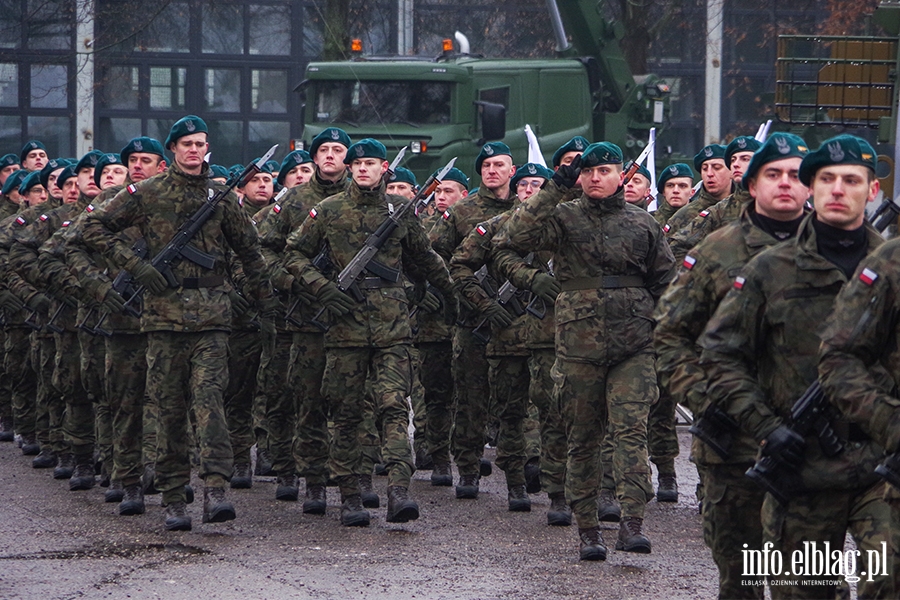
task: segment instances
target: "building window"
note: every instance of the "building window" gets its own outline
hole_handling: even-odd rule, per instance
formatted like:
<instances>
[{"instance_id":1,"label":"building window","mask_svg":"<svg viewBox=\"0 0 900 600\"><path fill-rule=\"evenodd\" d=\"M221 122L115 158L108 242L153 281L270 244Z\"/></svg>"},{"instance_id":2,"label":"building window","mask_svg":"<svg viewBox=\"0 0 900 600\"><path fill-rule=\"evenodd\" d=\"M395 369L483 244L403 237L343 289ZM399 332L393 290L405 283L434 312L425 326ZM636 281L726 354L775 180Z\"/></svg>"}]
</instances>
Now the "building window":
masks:
<instances>
[{"instance_id":1,"label":"building window","mask_svg":"<svg viewBox=\"0 0 900 600\"><path fill-rule=\"evenodd\" d=\"M243 129L243 122L239 121L206 119L209 131L208 136L212 162L226 166L238 163L243 163L242 154L244 138Z\"/></svg>"},{"instance_id":2,"label":"building window","mask_svg":"<svg viewBox=\"0 0 900 600\"><path fill-rule=\"evenodd\" d=\"M249 55L270 55L287 56L291 54L291 18L290 5L250 5L248 10L249 22Z\"/></svg>"},{"instance_id":3,"label":"building window","mask_svg":"<svg viewBox=\"0 0 900 600\"><path fill-rule=\"evenodd\" d=\"M244 47L243 7L239 5L227 4L215 4L211 3L202 7L202 51L206 53L227 54L244 54Z\"/></svg>"},{"instance_id":4,"label":"building window","mask_svg":"<svg viewBox=\"0 0 900 600\"><path fill-rule=\"evenodd\" d=\"M240 112L241 73L239 69L206 69L205 85L206 109L211 111L222 112Z\"/></svg>"},{"instance_id":5,"label":"building window","mask_svg":"<svg viewBox=\"0 0 900 600\"><path fill-rule=\"evenodd\" d=\"M250 121L247 142L250 154L253 158L261 156L274 144L283 144L279 147L284 149L284 144L286 140L290 139L290 122L272 122ZM281 152L278 156L282 156L288 152Z\"/></svg>"},{"instance_id":6,"label":"building window","mask_svg":"<svg viewBox=\"0 0 900 600\"><path fill-rule=\"evenodd\" d=\"M139 98L139 67L127 66L111 66L103 69L100 81L98 98L101 106L105 108L128 110L137 110Z\"/></svg>"},{"instance_id":7,"label":"building window","mask_svg":"<svg viewBox=\"0 0 900 600\"><path fill-rule=\"evenodd\" d=\"M251 111L257 113L287 113L287 84L288 72L281 70L251 70Z\"/></svg>"},{"instance_id":8,"label":"building window","mask_svg":"<svg viewBox=\"0 0 900 600\"><path fill-rule=\"evenodd\" d=\"M74 3L67 0L27 0L27 44L30 49L53 50L64 50L71 49L72 45L74 18Z\"/></svg>"},{"instance_id":9,"label":"building window","mask_svg":"<svg viewBox=\"0 0 900 600\"><path fill-rule=\"evenodd\" d=\"M45 117L28 117L27 121L28 129L28 138L41 140L46 146L50 156L71 156L74 152L71 142L71 131L72 127L71 120L67 117Z\"/></svg>"},{"instance_id":10,"label":"building window","mask_svg":"<svg viewBox=\"0 0 900 600\"><path fill-rule=\"evenodd\" d=\"M190 5L186 2L172 2L148 24L134 24L138 31L143 30L143 34L138 37L141 41L135 45L135 50L160 53L165 52L181 53L190 51Z\"/></svg>"},{"instance_id":11,"label":"building window","mask_svg":"<svg viewBox=\"0 0 900 600\"><path fill-rule=\"evenodd\" d=\"M66 109L68 105L68 86L67 67L63 65L49 65L33 64L31 68L31 98L30 107L37 108Z\"/></svg>"},{"instance_id":12,"label":"building window","mask_svg":"<svg viewBox=\"0 0 900 600\"><path fill-rule=\"evenodd\" d=\"M124 118L101 118L99 121L99 136L97 142L97 147L110 151L117 152L127 144L132 139L138 136L141 130L141 119L137 118L132 119Z\"/></svg>"},{"instance_id":13,"label":"building window","mask_svg":"<svg viewBox=\"0 0 900 600\"><path fill-rule=\"evenodd\" d=\"M19 89L18 84L18 65L14 63L0 63L0 107L18 107L19 103L18 93Z\"/></svg>"},{"instance_id":14,"label":"building window","mask_svg":"<svg viewBox=\"0 0 900 600\"><path fill-rule=\"evenodd\" d=\"M185 105L186 68L150 67L150 86L149 103L151 109L170 110L183 109Z\"/></svg>"}]
</instances>

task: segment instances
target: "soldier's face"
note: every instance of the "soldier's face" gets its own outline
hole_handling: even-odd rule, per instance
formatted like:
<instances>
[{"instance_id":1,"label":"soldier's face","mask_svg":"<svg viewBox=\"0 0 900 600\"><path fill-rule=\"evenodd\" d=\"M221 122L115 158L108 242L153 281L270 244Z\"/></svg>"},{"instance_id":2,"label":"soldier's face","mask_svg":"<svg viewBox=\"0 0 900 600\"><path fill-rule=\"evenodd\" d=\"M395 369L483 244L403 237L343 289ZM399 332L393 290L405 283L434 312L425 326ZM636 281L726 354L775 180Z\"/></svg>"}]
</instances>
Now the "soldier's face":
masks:
<instances>
[{"instance_id":1,"label":"soldier's face","mask_svg":"<svg viewBox=\"0 0 900 600\"><path fill-rule=\"evenodd\" d=\"M376 158L363 158L356 159L350 164L350 169L353 180L362 188L371 188L377 185L381 178L383 173L387 171L389 165L387 161Z\"/></svg>"},{"instance_id":2,"label":"soldier's face","mask_svg":"<svg viewBox=\"0 0 900 600\"><path fill-rule=\"evenodd\" d=\"M199 174L202 170L205 155L208 151L207 134L200 132L181 137L176 141L172 145L175 163L178 164L180 169L189 174Z\"/></svg>"},{"instance_id":3,"label":"soldier's face","mask_svg":"<svg viewBox=\"0 0 900 600\"><path fill-rule=\"evenodd\" d=\"M624 175L621 164L604 164L591 167L582 167L579 177L579 181L584 194L588 197L594 199L599 199L606 198L613 195L616 191L621 183Z\"/></svg>"},{"instance_id":4,"label":"soldier's face","mask_svg":"<svg viewBox=\"0 0 900 600\"><path fill-rule=\"evenodd\" d=\"M624 187L624 196L626 201L632 204L640 204L646 199L649 193L650 185L650 180L637 172Z\"/></svg>"},{"instance_id":5,"label":"soldier's face","mask_svg":"<svg viewBox=\"0 0 900 600\"><path fill-rule=\"evenodd\" d=\"M347 147L340 143L333 143L329 142L321 144L318 148L314 157L314 161L320 172L327 178L335 177L341 174L345 171L345 166L343 162L347 152Z\"/></svg>"},{"instance_id":6,"label":"soldier's face","mask_svg":"<svg viewBox=\"0 0 900 600\"><path fill-rule=\"evenodd\" d=\"M802 158L794 157L763 164L753 181L748 181L748 191L755 200L757 213L770 218L783 221L792 220L802 214L804 204L809 196L809 189L799 180L799 169Z\"/></svg>"},{"instance_id":7,"label":"soldier's face","mask_svg":"<svg viewBox=\"0 0 900 600\"><path fill-rule=\"evenodd\" d=\"M62 188L62 197L65 204L72 204L77 201L79 194L79 190L77 178L71 177L64 181Z\"/></svg>"},{"instance_id":8,"label":"soldier's face","mask_svg":"<svg viewBox=\"0 0 900 600\"><path fill-rule=\"evenodd\" d=\"M520 201L524 202L539 191L546 181L546 179L539 177L526 177L519 180L516 185L516 194Z\"/></svg>"},{"instance_id":9,"label":"soldier's face","mask_svg":"<svg viewBox=\"0 0 900 600\"><path fill-rule=\"evenodd\" d=\"M243 187L244 199L258 206L264 206L270 201L273 195L273 178L271 174L267 173L258 173Z\"/></svg>"},{"instance_id":10,"label":"soldier's face","mask_svg":"<svg viewBox=\"0 0 900 600\"><path fill-rule=\"evenodd\" d=\"M29 189L25 196L28 206L37 206L47 201L48 197L47 190L42 185L38 184Z\"/></svg>"},{"instance_id":11,"label":"soldier's face","mask_svg":"<svg viewBox=\"0 0 900 600\"><path fill-rule=\"evenodd\" d=\"M507 187L511 179L515 173L515 167L512 163L512 157L507 155L497 155L499 156L489 157L482 162L481 171L482 184L490 190L495 191Z\"/></svg>"},{"instance_id":12,"label":"soldier's face","mask_svg":"<svg viewBox=\"0 0 900 600\"><path fill-rule=\"evenodd\" d=\"M292 188L305 183L311 179L314 172L314 163L304 163L296 166L287 173L284 178L284 186L288 188Z\"/></svg>"},{"instance_id":13,"label":"soldier's face","mask_svg":"<svg viewBox=\"0 0 900 600\"><path fill-rule=\"evenodd\" d=\"M42 169L48 163L48 157L45 151L40 149L36 149L29 152L26 156L22 164L23 168L33 171Z\"/></svg>"},{"instance_id":14,"label":"soldier's face","mask_svg":"<svg viewBox=\"0 0 900 600\"><path fill-rule=\"evenodd\" d=\"M865 216L864 212L866 203L874 200L879 190L879 183L868 168L858 165L831 165L820 168L815 174L812 181L812 191L816 213L819 221L837 228L847 230L855 229L862 225Z\"/></svg>"},{"instance_id":15,"label":"soldier's face","mask_svg":"<svg viewBox=\"0 0 900 600\"><path fill-rule=\"evenodd\" d=\"M16 165L10 165L0 169L0 186L4 185L9 175L21 168L17 163Z\"/></svg>"},{"instance_id":16,"label":"soldier's face","mask_svg":"<svg viewBox=\"0 0 900 600\"><path fill-rule=\"evenodd\" d=\"M125 182L128 171L124 165L106 165L101 173L100 182L100 189L104 190L110 187L121 185Z\"/></svg>"},{"instance_id":17,"label":"soldier's face","mask_svg":"<svg viewBox=\"0 0 900 600\"><path fill-rule=\"evenodd\" d=\"M94 198L99 194L100 190L96 185L94 181L94 168L90 167L85 167L78 172L76 177L79 190L88 198Z\"/></svg>"},{"instance_id":18,"label":"soldier's face","mask_svg":"<svg viewBox=\"0 0 900 600\"><path fill-rule=\"evenodd\" d=\"M468 190L459 183L455 181L444 181L436 188L434 201L436 210L441 213L445 212L446 210L460 200L468 196Z\"/></svg>"},{"instance_id":19,"label":"soldier's face","mask_svg":"<svg viewBox=\"0 0 900 600\"><path fill-rule=\"evenodd\" d=\"M59 175L62 172L63 168L59 168L50 173L48 180L48 185L47 187L49 196L56 198L62 198L62 191L56 183Z\"/></svg>"},{"instance_id":20,"label":"soldier's face","mask_svg":"<svg viewBox=\"0 0 900 600\"><path fill-rule=\"evenodd\" d=\"M401 196L411 200L415 195L414 188L409 183L401 182L395 182L391 183L388 183L386 187L386 193Z\"/></svg>"},{"instance_id":21,"label":"soldier's face","mask_svg":"<svg viewBox=\"0 0 900 600\"><path fill-rule=\"evenodd\" d=\"M679 208L686 205L689 202L693 185L693 179L685 177L678 177L667 180L664 186L663 193L667 203L674 208Z\"/></svg>"},{"instance_id":22,"label":"soldier's face","mask_svg":"<svg viewBox=\"0 0 900 600\"><path fill-rule=\"evenodd\" d=\"M22 205L25 201L25 199L20 193L19 195L18 188L9 192L8 196L11 201L18 205ZM27 206L27 202L25 205Z\"/></svg>"},{"instance_id":23,"label":"soldier's face","mask_svg":"<svg viewBox=\"0 0 900 600\"><path fill-rule=\"evenodd\" d=\"M744 172L745 172L754 153L749 151L747 152L738 152L733 154L731 158L731 163L730 167L732 180L736 183L741 182Z\"/></svg>"},{"instance_id":24,"label":"soldier's face","mask_svg":"<svg viewBox=\"0 0 900 600\"><path fill-rule=\"evenodd\" d=\"M132 182L137 182L142 181L165 170L166 162L159 155L148 153L133 153L128 156L128 173Z\"/></svg>"},{"instance_id":25,"label":"soldier's face","mask_svg":"<svg viewBox=\"0 0 900 600\"><path fill-rule=\"evenodd\" d=\"M704 186L709 194L713 196L718 196L726 194L730 190L731 182L731 174L723 159L716 158L707 160L701 164L701 174Z\"/></svg>"}]
</instances>

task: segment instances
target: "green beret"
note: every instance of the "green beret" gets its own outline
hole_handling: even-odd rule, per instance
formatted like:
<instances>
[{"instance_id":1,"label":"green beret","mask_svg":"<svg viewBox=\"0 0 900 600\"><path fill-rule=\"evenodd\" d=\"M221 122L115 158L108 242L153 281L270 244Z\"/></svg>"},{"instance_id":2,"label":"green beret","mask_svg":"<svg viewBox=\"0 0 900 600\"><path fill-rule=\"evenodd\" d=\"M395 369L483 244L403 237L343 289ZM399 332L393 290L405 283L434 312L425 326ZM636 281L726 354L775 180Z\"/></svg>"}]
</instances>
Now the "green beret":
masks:
<instances>
[{"instance_id":1,"label":"green beret","mask_svg":"<svg viewBox=\"0 0 900 600\"><path fill-rule=\"evenodd\" d=\"M694 167L697 172L701 172L701 165L708 160L713 159L724 159L725 147L719 144L710 144L705 147L694 157L693 161ZM730 169L730 165L726 163L726 167Z\"/></svg>"},{"instance_id":2,"label":"green beret","mask_svg":"<svg viewBox=\"0 0 900 600\"><path fill-rule=\"evenodd\" d=\"M877 162L877 154L871 145L864 139L848 134L843 134L824 141L819 149L806 155L801 164L799 171L799 178L806 186L810 186L813 177L819 168L824 166L841 164L865 166L875 171Z\"/></svg>"},{"instance_id":3,"label":"green beret","mask_svg":"<svg viewBox=\"0 0 900 600\"><path fill-rule=\"evenodd\" d=\"M510 182L510 187L513 191L521 179L528 177L539 177L548 180L553 177L553 171L539 164L533 163L527 163L517 169L513 177Z\"/></svg>"},{"instance_id":4,"label":"green beret","mask_svg":"<svg viewBox=\"0 0 900 600\"><path fill-rule=\"evenodd\" d=\"M298 165L312 162L311 156L308 152L301 150L298 150L291 152L285 157L280 166L277 181L280 185L284 185L284 180L287 174Z\"/></svg>"},{"instance_id":5,"label":"green beret","mask_svg":"<svg viewBox=\"0 0 900 600\"><path fill-rule=\"evenodd\" d=\"M130 155L134 153L144 153L153 154L165 158L164 148L159 141L153 138L142 136L133 139L120 151L121 162L127 166Z\"/></svg>"},{"instance_id":6,"label":"green beret","mask_svg":"<svg viewBox=\"0 0 900 600\"><path fill-rule=\"evenodd\" d=\"M48 164L43 167L40 172L41 180L41 184L46 188L48 188L49 176L55 171L59 169L64 168L70 165L70 163L67 159L59 158L48 160Z\"/></svg>"},{"instance_id":7,"label":"green beret","mask_svg":"<svg viewBox=\"0 0 900 600\"><path fill-rule=\"evenodd\" d=\"M511 151L505 143L501 142L487 142L482 148L475 161L475 171L480 175L483 161L489 157L500 155L507 155L511 157Z\"/></svg>"},{"instance_id":8,"label":"green beret","mask_svg":"<svg viewBox=\"0 0 900 600\"><path fill-rule=\"evenodd\" d=\"M228 166L229 177L233 177L241 174L244 169L244 165L240 164L235 164L229 167Z\"/></svg>"},{"instance_id":9,"label":"green beret","mask_svg":"<svg viewBox=\"0 0 900 600\"><path fill-rule=\"evenodd\" d=\"M107 165L123 165L123 162L119 154L103 154L101 158L97 162L94 172L94 182L99 188L100 184L102 171Z\"/></svg>"},{"instance_id":10,"label":"green beret","mask_svg":"<svg viewBox=\"0 0 900 600\"><path fill-rule=\"evenodd\" d=\"M0 169L10 166L19 165L20 161L18 157L14 153L9 153L0 157Z\"/></svg>"},{"instance_id":11,"label":"green beret","mask_svg":"<svg viewBox=\"0 0 900 600\"><path fill-rule=\"evenodd\" d=\"M91 168L95 169L101 158L105 156L104 153L98 150L93 150L83 155L74 168L76 174L84 168Z\"/></svg>"},{"instance_id":12,"label":"green beret","mask_svg":"<svg viewBox=\"0 0 900 600\"><path fill-rule=\"evenodd\" d=\"M588 145L581 156L581 165L588 168L606 164L623 164L623 157L621 149L615 144L608 142L600 142Z\"/></svg>"},{"instance_id":13,"label":"green beret","mask_svg":"<svg viewBox=\"0 0 900 600\"><path fill-rule=\"evenodd\" d=\"M635 173L636 175L639 174L645 177L649 183L651 180L651 175L648 169L643 165L639 165ZM629 170L634 162L630 162L625 166L625 170Z\"/></svg>"},{"instance_id":14,"label":"green beret","mask_svg":"<svg viewBox=\"0 0 900 600\"><path fill-rule=\"evenodd\" d=\"M197 116L193 115L188 115L175 122L171 129L165 142L165 148L171 150L171 145L175 143L179 138L197 133L208 133L208 127L204 120Z\"/></svg>"},{"instance_id":15,"label":"green beret","mask_svg":"<svg viewBox=\"0 0 900 600\"><path fill-rule=\"evenodd\" d=\"M41 184L39 171L31 171L22 178L20 185L18 187L20 194L27 194L29 190Z\"/></svg>"},{"instance_id":16,"label":"green beret","mask_svg":"<svg viewBox=\"0 0 900 600\"><path fill-rule=\"evenodd\" d=\"M270 174L272 174L271 163L276 161L268 161L260 168L260 172ZM254 165L258 163L261 157L256 157L251 161ZM277 161L275 164L277 165Z\"/></svg>"},{"instance_id":17,"label":"green beret","mask_svg":"<svg viewBox=\"0 0 900 600\"><path fill-rule=\"evenodd\" d=\"M72 165L70 164L64 168L57 178L57 186L61 188L64 184L66 180L76 177L77 175Z\"/></svg>"},{"instance_id":18,"label":"green beret","mask_svg":"<svg viewBox=\"0 0 900 600\"><path fill-rule=\"evenodd\" d=\"M469 186L469 178L459 169L454 167L450 169L442 181L454 181L462 185L467 190ZM436 178L440 171L440 169L432 173Z\"/></svg>"},{"instance_id":19,"label":"green beret","mask_svg":"<svg viewBox=\"0 0 900 600\"><path fill-rule=\"evenodd\" d=\"M273 173L277 172L280 168L280 163L275 160L270 160L265 163L265 165L268 170L268 172Z\"/></svg>"},{"instance_id":20,"label":"green beret","mask_svg":"<svg viewBox=\"0 0 900 600\"><path fill-rule=\"evenodd\" d=\"M351 140L348 134L342 129L333 127L329 127L324 130L313 138L310 147L309 154L314 157L319 147L324 143L339 143L348 148L351 146Z\"/></svg>"},{"instance_id":21,"label":"green beret","mask_svg":"<svg viewBox=\"0 0 900 600\"><path fill-rule=\"evenodd\" d=\"M808 155L808 148L806 142L800 137L789 133L777 132L770 135L766 141L754 154L742 178L742 186L747 189L743 182L753 181L762 166L768 163L788 158L796 157L803 158Z\"/></svg>"},{"instance_id":22,"label":"green beret","mask_svg":"<svg viewBox=\"0 0 900 600\"><path fill-rule=\"evenodd\" d=\"M29 172L21 169L9 175L0 191L4 195L9 195L14 190L18 190L23 179L27 176Z\"/></svg>"},{"instance_id":23,"label":"green beret","mask_svg":"<svg viewBox=\"0 0 900 600\"><path fill-rule=\"evenodd\" d=\"M397 167L390 179L389 183L406 183L410 185L414 188L418 186L415 176L412 171L404 167Z\"/></svg>"},{"instance_id":24,"label":"green beret","mask_svg":"<svg viewBox=\"0 0 900 600\"><path fill-rule=\"evenodd\" d=\"M371 138L365 138L351 145L348 150L343 162L349 166L354 160L366 158L374 158L383 160L387 160L387 154L386 147L380 142Z\"/></svg>"},{"instance_id":25,"label":"green beret","mask_svg":"<svg viewBox=\"0 0 900 600\"><path fill-rule=\"evenodd\" d=\"M23 147L20 153L20 164L24 161L29 152L39 149L44 150L46 153L46 148L43 143L37 140L32 140L27 142Z\"/></svg>"},{"instance_id":26,"label":"green beret","mask_svg":"<svg viewBox=\"0 0 900 600\"><path fill-rule=\"evenodd\" d=\"M210 165L210 178L223 178L227 180L230 176L229 170L223 166L218 164Z\"/></svg>"},{"instance_id":27,"label":"green beret","mask_svg":"<svg viewBox=\"0 0 900 600\"><path fill-rule=\"evenodd\" d=\"M666 182L670 179L683 177L690 178L693 184L694 175L690 166L684 163L675 163L665 168L659 175L657 179L657 186L659 190L663 189Z\"/></svg>"},{"instance_id":28,"label":"green beret","mask_svg":"<svg viewBox=\"0 0 900 600\"><path fill-rule=\"evenodd\" d=\"M557 149L552 158L552 163L554 167L559 167L562 157L569 152L583 152L591 143L585 138L581 136L575 136L565 144L558 149Z\"/></svg>"},{"instance_id":29,"label":"green beret","mask_svg":"<svg viewBox=\"0 0 900 600\"><path fill-rule=\"evenodd\" d=\"M732 158L734 154L742 152L755 152L763 145L754 136L740 136L733 139L727 146L725 150L724 159L725 163L730 168Z\"/></svg>"}]
</instances>

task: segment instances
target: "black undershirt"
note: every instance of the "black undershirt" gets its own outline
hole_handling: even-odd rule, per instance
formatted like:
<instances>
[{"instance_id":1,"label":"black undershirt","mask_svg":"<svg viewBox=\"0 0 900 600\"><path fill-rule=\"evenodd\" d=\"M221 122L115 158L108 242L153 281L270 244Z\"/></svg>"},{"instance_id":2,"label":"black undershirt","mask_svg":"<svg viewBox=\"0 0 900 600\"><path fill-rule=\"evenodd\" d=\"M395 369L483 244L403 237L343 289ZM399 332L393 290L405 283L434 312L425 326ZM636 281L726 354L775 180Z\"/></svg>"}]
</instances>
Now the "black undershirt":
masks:
<instances>
[{"instance_id":1,"label":"black undershirt","mask_svg":"<svg viewBox=\"0 0 900 600\"><path fill-rule=\"evenodd\" d=\"M783 241L795 236L800 225L805 215L803 214L796 218L788 221L781 221L756 213L755 206L750 210L750 218L755 225L779 241Z\"/></svg>"},{"instance_id":2,"label":"black undershirt","mask_svg":"<svg viewBox=\"0 0 900 600\"><path fill-rule=\"evenodd\" d=\"M813 225L816 232L817 249L819 254L840 268L849 280L861 260L865 257L868 249L867 233L864 225L854 230L843 230L820 222L814 218Z\"/></svg>"}]
</instances>

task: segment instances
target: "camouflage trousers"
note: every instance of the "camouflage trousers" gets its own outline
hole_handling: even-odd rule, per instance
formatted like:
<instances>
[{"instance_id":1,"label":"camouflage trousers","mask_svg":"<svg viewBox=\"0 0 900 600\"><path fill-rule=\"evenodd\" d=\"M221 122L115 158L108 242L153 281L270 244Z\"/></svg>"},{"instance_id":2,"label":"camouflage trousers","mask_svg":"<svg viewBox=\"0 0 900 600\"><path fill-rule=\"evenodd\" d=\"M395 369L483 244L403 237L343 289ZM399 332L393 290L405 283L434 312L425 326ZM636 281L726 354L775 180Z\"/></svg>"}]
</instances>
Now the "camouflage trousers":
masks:
<instances>
[{"instance_id":1,"label":"camouflage trousers","mask_svg":"<svg viewBox=\"0 0 900 600\"><path fill-rule=\"evenodd\" d=\"M859 599L896 598L891 570L893 564L881 567L885 569L871 578L866 560L869 552L880 555L885 547L889 556L893 546L891 538L891 513L889 505L884 501L885 483L880 482L866 489L854 490L832 490L800 494L790 499L787 507L780 504L768 493L763 503L762 516L764 543L771 542L784 558L785 566L795 551L803 552L806 544L815 542L818 550L824 550L826 541L830 546L829 553L843 549L845 534L850 533L860 553L857 558L858 570L868 571L858 584L857 593ZM785 567L791 576L770 577L768 581L777 580L779 585L769 585L774 600L785 598L834 598L843 581L842 576L800 575ZM789 584L793 581L805 581L805 584Z\"/></svg>"},{"instance_id":2,"label":"camouflage trousers","mask_svg":"<svg viewBox=\"0 0 900 600\"><path fill-rule=\"evenodd\" d=\"M454 333L452 371L457 402L451 439L451 449L460 475L478 475L485 442L485 427L488 421L490 390L488 378L489 369L484 346L475 339L470 328L457 327Z\"/></svg>"},{"instance_id":3,"label":"camouflage trousers","mask_svg":"<svg viewBox=\"0 0 900 600\"><path fill-rule=\"evenodd\" d=\"M434 461L449 464L450 460L450 437L453 418L454 383L451 368L453 357L452 343L448 341L426 342L418 344L420 356L419 378L423 389L424 410L426 417L426 428L427 451ZM415 435L418 441L418 428ZM413 405L415 411L415 401Z\"/></svg>"},{"instance_id":4,"label":"camouflage trousers","mask_svg":"<svg viewBox=\"0 0 900 600\"><path fill-rule=\"evenodd\" d=\"M60 453L69 452L69 445L63 433L63 422L65 414L65 402L61 394L52 383L53 372L55 367L56 341L54 335L43 334L39 335L32 334L32 355L31 360L37 375L37 392L35 400L35 432L42 449Z\"/></svg>"},{"instance_id":5,"label":"camouflage trousers","mask_svg":"<svg viewBox=\"0 0 900 600\"><path fill-rule=\"evenodd\" d=\"M26 437L34 436L35 432L36 407L35 402L35 397L37 389L37 379L31 358L30 329L17 327L7 329L4 350L5 354L4 363L4 370L9 381L13 411L14 426L16 433Z\"/></svg>"},{"instance_id":6,"label":"camouflage trousers","mask_svg":"<svg viewBox=\"0 0 900 600\"><path fill-rule=\"evenodd\" d=\"M388 485L407 486L415 469L408 436L409 410L406 398L411 391L412 371L412 359L409 346L400 344L386 348L329 348L326 353L326 362L322 385L322 394L329 406L334 427L328 463L330 472L337 480L343 497L359 493L358 476L366 473L363 468L363 452L360 435L366 420L381 423L381 453L388 471ZM367 396L367 391L371 393L371 401Z\"/></svg>"},{"instance_id":7,"label":"camouflage trousers","mask_svg":"<svg viewBox=\"0 0 900 600\"><path fill-rule=\"evenodd\" d=\"M417 346L412 348L414 358L413 362L414 370L413 368L412 390L410 394L410 402L412 410L412 418L414 429L414 452L416 456L428 453L427 434L427 410L425 402L425 389L421 379L422 359L422 355Z\"/></svg>"},{"instance_id":8,"label":"camouflage trousers","mask_svg":"<svg viewBox=\"0 0 900 600\"><path fill-rule=\"evenodd\" d=\"M144 449L149 443L148 438L152 439L153 451L155 456L156 434L155 415L145 415L145 388L147 369L146 357L147 351L146 335L140 334L115 334L105 340L106 353L105 368L106 396L109 400L112 412L113 438L113 465L112 478L127 486L140 483L144 461Z\"/></svg>"},{"instance_id":9,"label":"camouflage trousers","mask_svg":"<svg viewBox=\"0 0 900 600\"><path fill-rule=\"evenodd\" d=\"M6 375L4 361L0 361L0 419L12 418L13 413L12 400L11 378ZM0 349L4 348L7 334L5 329L0 328Z\"/></svg>"},{"instance_id":10,"label":"camouflage trousers","mask_svg":"<svg viewBox=\"0 0 900 600\"><path fill-rule=\"evenodd\" d=\"M889 572L893 578L893 587L895 594L900 588L900 489L896 488L892 485L885 485L884 500L888 504L890 511L890 518L891 554L893 557L893 563L889 568Z\"/></svg>"},{"instance_id":11,"label":"camouflage trousers","mask_svg":"<svg viewBox=\"0 0 900 600\"><path fill-rule=\"evenodd\" d=\"M254 412L261 411L262 415L259 421L254 417L257 436L257 443L261 443L260 431L264 428L266 433L265 440L272 457L274 471L280 476L293 476L297 471L297 466L292 453L292 446L295 430L298 398L296 391L288 386L288 378L293 340L293 333L279 332L274 337L264 336L264 341L257 378L257 393L254 402Z\"/></svg>"},{"instance_id":12,"label":"camouflage trousers","mask_svg":"<svg viewBox=\"0 0 900 600\"><path fill-rule=\"evenodd\" d=\"M745 472L752 464L728 464L698 465L705 488L705 498L702 504L702 516L704 541L711 551L719 572L719 598L723 600L737 599L763 599L764 587L760 585L743 585L741 580L758 580L758 577L749 577L744 571L744 550L761 550L763 537L761 513L765 492L760 486L745 476Z\"/></svg>"},{"instance_id":13,"label":"camouflage trousers","mask_svg":"<svg viewBox=\"0 0 900 600\"><path fill-rule=\"evenodd\" d=\"M79 334L67 331L56 335L56 346L55 363L52 379L53 386L58 390L65 402L65 416L63 426L63 432L66 440L77 460L84 460L93 455L95 443L95 420L93 403L82 381L82 346L79 341Z\"/></svg>"},{"instance_id":14,"label":"camouflage trousers","mask_svg":"<svg viewBox=\"0 0 900 600\"><path fill-rule=\"evenodd\" d=\"M224 408L235 463L246 464L251 463L251 449L255 441L253 429L252 409L256 388L262 344L262 334L258 331L239 331L231 332L228 341L228 383L224 396Z\"/></svg>"},{"instance_id":15,"label":"camouflage trousers","mask_svg":"<svg viewBox=\"0 0 900 600\"><path fill-rule=\"evenodd\" d=\"M112 409L106 394L105 373L105 362L106 350L104 337L92 335L79 330L78 338L81 349L81 381L88 395L94 415L94 424L97 450L103 466L104 474L110 474L112 470L113 438L113 428L112 424L113 416Z\"/></svg>"},{"instance_id":16,"label":"camouflage trousers","mask_svg":"<svg viewBox=\"0 0 900 600\"><path fill-rule=\"evenodd\" d=\"M557 359L552 370L554 385L553 393L566 427L568 451L566 479L566 496L580 528L598 526L597 501L601 479L600 452L602 436L597 433L604 431L607 421L615 426L611 433L615 448L612 464L617 493L622 509L622 517L643 517L646 503L652 495L647 447L646 426L650 406L657 396L657 382L653 355L649 352L642 352L610 367Z\"/></svg>"},{"instance_id":17,"label":"camouflage trousers","mask_svg":"<svg viewBox=\"0 0 900 600\"><path fill-rule=\"evenodd\" d=\"M233 469L233 455L223 405L224 390L228 382L228 333L219 331L189 333L161 331L147 332L147 395L159 406L158 451L156 465L157 487L162 491L164 504L185 500L184 487L190 480L190 458L189 413L193 413L196 424L196 440L199 445L200 475L209 487L222 487L231 476Z\"/></svg>"},{"instance_id":18,"label":"camouflage trousers","mask_svg":"<svg viewBox=\"0 0 900 600\"><path fill-rule=\"evenodd\" d=\"M293 447L293 452L299 474L306 479L306 485L325 485L328 479L328 451L330 440L328 425L328 406L322 394L322 380L325 364L324 335L316 333L296 332L292 337L288 375L289 386L291 393L296 399L297 408Z\"/></svg>"},{"instance_id":19,"label":"camouflage trousers","mask_svg":"<svg viewBox=\"0 0 900 600\"><path fill-rule=\"evenodd\" d=\"M525 484L524 468L526 459L525 452L524 423L527 413L529 386L528 356L505 356L488 358L491 399L499 424L496 464L505 473L508 487L516 486Z\"/></svg>"},{"instance_id":20,"label":"camouflage trousers","mask_svg":"<svg viewBox=\"0 0 900 600\"><path fill-rule=\"evenodd\" d=\"M533 349L528 360L529 368L529 392L530 404L536 408L539 425L539 444L538 451L541 472L540 477L542 490L550 494L565 491L567 451L566 429L558 405L553 399L553 387L552 368L555 361L555 351L551 348L546 349ZM526 453L526 457L534 456Z\"/></svg>"}]
</instances>

